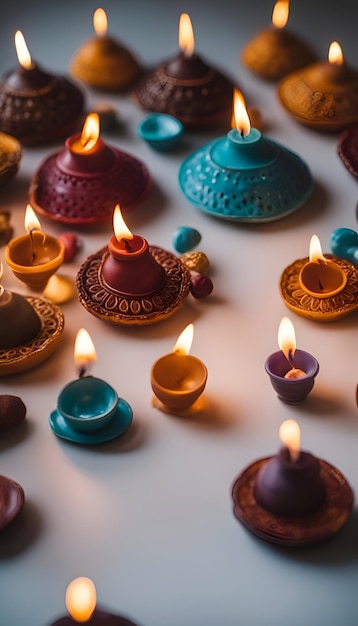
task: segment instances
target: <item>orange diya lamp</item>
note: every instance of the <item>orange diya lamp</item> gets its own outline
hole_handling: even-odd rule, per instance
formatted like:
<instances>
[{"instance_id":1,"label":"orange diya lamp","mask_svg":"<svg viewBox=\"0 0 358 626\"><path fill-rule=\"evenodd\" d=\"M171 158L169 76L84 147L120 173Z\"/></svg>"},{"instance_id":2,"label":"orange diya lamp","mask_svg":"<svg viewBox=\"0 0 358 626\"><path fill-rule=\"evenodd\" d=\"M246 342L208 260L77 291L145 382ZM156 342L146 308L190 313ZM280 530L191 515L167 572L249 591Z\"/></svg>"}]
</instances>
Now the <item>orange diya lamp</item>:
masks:
<instances>
[{"instance_id":1,"label":"orange diya lamp","mask_svg":"<svg viewBox=\"0 0 358 626\"><path fill-rule=\"evenodd\" d=\"M358 72L347 64L344 59L341 47L337 41L330 44L327 61L314 63L292 73L282 79L278 86L278 96L285 109L299 122L316 130L331 131L338 131L358 121Z\"/></svg>"},{"instance_id":2,"label":"orange diya lamp","mask_svg":"<svg viewBox=\"0 0 358 626\"><path fill-rule=\"evenodd\" d=\"M93 18L93 23L96 37L89 40L76 52L70 64L70 72L72 76L90 86L105 91L119 91L127 89L139 75L141 71L140 65L131 52L113 38L107 34L108 22L106 13L102 8L98 8L95 12Z\"/></svg>"},{"instance_id":3,"label":"orange diya lamp","mask_svg":"<svg viewBox=\"0 0 358 626\"><path fill-rule=\"evenodd\" d=\"M15 45L19 63L19 67L5 75L0 86L0 130L19 139L22 143L33 144L45 143L66 135L77 128L82 117L84 106L84 96L78 87L66 78L53 75L42 70L39 65L33 62L21 30L17 31L15 37Z\"/></svg>"},{"instance_id":4,"label":"orange diya lamp","mask_svg":"<svg viewBox=\"0 0 358 626\"><path fill-rule=\"evenodd\" d=\"M219 71L205 62L195 51L195 46L193 30L189 14L181 14L179 22L179 54L150 71L137 81L133 90L133 96L136 102L144 109L151 111L168 114L180 120L183 125L190 128L212 127L224 124L229 125L232 106L233 82Z\"/></svg>"},{"instance_id":5,"label":"orange diya lamp","mask_svg":"<svg viewBox=\"0 0 358 626\"><path fill-rule=\"evenodd\" d=\"M113 208L119 200L123 209L128 209L139 203L147 194L151 185L151 178L145 165L134 157L105 143L100 136L100 121L98 113L90 113L86 118L81 132L68 138L65 143L64 149L47 157L35 173L32 179L30 189L30 203L42 214L56 221L72 224L89 224L109 220L113 213Z\"/></svg>"},{"instance_id":6,"label":"orange diya lamp","mask_svg":"<svg viewBox=\"0 0 358 626\"><path fill-rule=\"evenodd\" d=\"M141 235L133 235L124 221L119 204L114 209L113 220L114 233L107 246L87 258L80 268L76 278L76 285L80 301L89 312L105 321L127 325L140 325L154 323L166 318L171 315L182 306L184 299L189 294L190 272L176 256L156 246L151 246Z\"/></svg>"},{"instance_id":7,"label":"orange diya lamp","mask_svg":"<svg viewBox=\"0 0 358 626\"><path fill-rule=\"evenodd\" d=\"M323 256L320 241L317 235L313 235L310 242L310 249L309 258L299 259L285 269L280 278L280 287L281 295L286 305L295 312L305 317L319 321L333 321L352 312L358 308L358 272L355 266L348 261L330 254Z\"/></svg>"},{"instance_id":8,"label":"orange diya lamp","mask_svg":"<svg viewBox=\"0 0 358 626\"><path fill-rule=\"evenodd\" d=\"M289 16L289 0L277 0L274 6L272 16L272 23L269 28L262 29L244 48L242 54L242 62L253 72L264 78L271 80L278 80L290 73L306 65L313 63L316 59L316 55L310 46L302 39L288 29L287 24Z\"/></svg>"}]
</instances>

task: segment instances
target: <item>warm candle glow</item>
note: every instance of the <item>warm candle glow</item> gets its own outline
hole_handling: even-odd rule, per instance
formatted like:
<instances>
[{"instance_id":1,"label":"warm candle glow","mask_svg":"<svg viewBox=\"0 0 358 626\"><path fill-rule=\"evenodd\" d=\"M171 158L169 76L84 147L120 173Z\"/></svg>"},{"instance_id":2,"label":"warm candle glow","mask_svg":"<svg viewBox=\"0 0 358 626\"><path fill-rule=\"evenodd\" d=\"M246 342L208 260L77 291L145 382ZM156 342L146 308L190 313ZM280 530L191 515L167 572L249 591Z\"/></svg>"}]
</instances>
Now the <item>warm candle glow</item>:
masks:
<instances>
[{"instance_id":1,"label":"warm candle glow","mask_svg":"<svg viewBox=\"0 0 358 626\"><path fill-rule=\"evenodd\" d=\"M92 150L96 144L99 138L100 132L100 124L99 115L96 113L91 113L87 115L84 123L80 138L72 143L71 150L76 153L81 154L88 152Z\"/></svg>"},{"instance_id":2,"label":"warm candle glow","mask_svg":"<svg viewBox=\"0 0 358 626\"><path fill-rule=\"evenodd\" d=\"M293 462L297 461L300 455L300 428L297 422L292 419L288 419L281 424L279 431L279 436L282 443L288 448L290 455L291 459Z\"/></svg>"},{"instance_id":3,"label":"warm candle glow","mask_svg":"<svg viewBox=\"0 0 358 626\"><path fill-rule=\"evenodd\" d=\"M18 60L21 66L25 69L31 69L33 66L31 57L22 32L18 30L15 34L15 44Z\"/></svg>"},{"instance_id":4,"label":"warm candle glow","mask_svg":"<svg viewBox=\"0 0 358 626\"><path fill-rule=\"evenodd\" d=\"M78 332L76 336L74 350L74 359L76 368L80 376L84 375L87 371L90 365L94 363L97 357L95 348L92 340L87 330L82 327Z\"/></svg>"},{"instance_id":5,"label":"warm candle glow","mask_svg":"<svg viewBox=\"0 0 358 626\"><path fill-rule=\"evenodd\" d=\"M295 330L292 322L288 317L283 317L280 324L278 332L278 343L279 347L289 362L292 363L296 348L296 343Z\"/></svg>"},{"instance_id":6,"label":"warm candle glow","mask_svg":"<svg viewBox=\"0 0 358 626\"><path fill-rule=\"evenodd\" d=\"M180 15L179 26L179 46L185 57L189 58L193 55L195 46L193 30L191 20L188 14L184 13Z\"/></svg>"},{"instance_id":7,"label":"warm candle glow","mask_svg":"<svg viewBox=\"0 0 358 626\"><path fill-rule=\"evenodd\" d=\"M2 280L3 272L3 265L1 261L0 263L0 281ZM3 294L4 292L4 288L1 283L0 286L0 298Z\"/></svg>"},{"instance_id":8,"label":"warm candle glow","mask_svg":"<svg viewBox=\"0 0 358 626\"><path fill-rule=\"evenodd\" d=\"M66 607L72 619L78 622L87 622L91 617L96 606L96 589L94 583L88 578L84 577L80 577L73 580L68 586L66 592Z\"/></svg>"},{"instance_id":9,"label":"warm candle glow","mask_svg":"<svg viewBox=\"0 0 358 626\"><path fill-rule=\"evenodd\" d=\"M133 235L127 226L123 218L119 204L117 204L114 211L113 219L113 223L114 233L116 238L119 242L123 239L133 239Z\"/></svg>"},{"instance_id":10,"label":"warm candle glow","mask_svg":"<svg viewBox=\"0 0 358 626\"><path fill-rule=\"evenodd\" d=\"M98 37L103 37L105 36L107 32L108 24L107 16L105 12L102 8L98 8L94 13L93 20L94 29Z\"/></svg>"},{"instance_id":11,"label":"warm candle glow","mask_svg":"<svg viewBox=\"0 0 358 626\"><path fill-rule=\"evenodd\" d=\"M274 6L272 16L272 21L273 25L277 28L282 28L286 26L288 20L289 12L289 0L278 0Z\"/></svg>"},{"instance_id":12,"label":"warm candle glow","mask_svg":"<svg viewBox=\"0 0 358 626\"><path fill-rule=\"evenodd\" d=\"M41 225L31 205L29 203L26 208L25 215L25 230L29 233L35 230L41 231Z\"/></svg>"},{"instance_id":13,"label":"warm candle glow","mask_svg":"<svg viewBox=\"0 0 358 626\"><path fill-rule=\"evenodd\" d=\"M243 96L238 89L234 89L234 113L235 125L238 131L244 139L250 132L250 122L245 103Z\"/></svg>"},{"instance_id":14,"label":"warm candle glow","mask_svg":"<svg viewBox=\"0 0 358 626\"><path fill-rule=\"evenodd\" d=\"M309 252L309 261L312 262L317 262L321 261L325 263L326 263L326 260L322 252L320 241L317 235L313 234L311 238Z\"/></svg>"},{"instance_id":15,"label":"warm candle glow","mask_svg":"<svg viewBox=\"0 0 358 626\"><path fill-rule=\"evenodd\" d=\"M172 350L172 352L177 354L186 355L189 353L193 340L194 328L193 324L189 324L182 332L178 338Z\"/></svg>"},{"instance_id":16,"label":"warm candle glow","mask_svg":"<svg viewBox=\"0 0 358 626\"><path fill-rule=\"evenodd\" d=\"M329 63L338 65L342 65L344 60L342 50L340 45L335 41L333 41L330 45L329 49L328 56Z\"/></svg>"}]
</instances>

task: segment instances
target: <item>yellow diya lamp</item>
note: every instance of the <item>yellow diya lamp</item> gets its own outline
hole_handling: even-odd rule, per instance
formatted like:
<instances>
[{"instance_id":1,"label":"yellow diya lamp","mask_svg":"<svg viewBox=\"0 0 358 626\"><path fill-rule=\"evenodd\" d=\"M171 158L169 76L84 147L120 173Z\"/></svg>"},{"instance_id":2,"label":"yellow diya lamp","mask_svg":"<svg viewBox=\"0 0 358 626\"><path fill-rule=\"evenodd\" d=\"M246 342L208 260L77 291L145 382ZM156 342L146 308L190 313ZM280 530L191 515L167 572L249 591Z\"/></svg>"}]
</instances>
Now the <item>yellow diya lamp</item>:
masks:
<instances>
[{"instance_id":1,"label":"yellow diya lamp","mask_svg":"<svg viewBox=\"0 0 358 626\"><path fill-rule=\"evenodd\" d=\"M85 42L75 54L70 63L70 72L72 76L90 86L100 90L109 91L119 91L127 89L138 77L141 71L140 64L128 49L107 34L108 24L107 15L101 7L94 12L93 23L96 36Z\"/></svg>"},{"instance_id":2,"label":"yellow diya lamp","mask_svg":"<svg viewBox=\"0 0 358 626\"><path fill-rule=\"evenodd\" d=\"M19 141L14 137L5 133L0 132L0 187L7 183L10 179L14 177L18 170L23 153L22 147Z\"/></svg>"},{"instance_id":3,"label":"yellow diya lamp","mask_svg":"<svg viewBox=\"0 0 358 626\"><path fill-rule=\"evenodd\" d=\"M277 0L274 6L272 14L272 22L270 26L260 31L244 48L242 52L242 60L245 66L253 72L263 78L275 81L280 79L293 71L312 63L316 60L316 56L313 50L308 43L287 28L287 24L289 16L289 0Z\"/></svg>"},{"instance_id":4,"label":"yellow diya lamp","mask_svg":"<svg viewBox=\"0 0 358 626\"><path fill-rule=\"evenodd\" d=\"M358 72L346 63L341 47L338 42L334 41L329 45L328 60L311 64L300 70L293 72L282 79L278 85L278 96L285 109L299 122L316 130L331 131L338 131L358 121Z\"/></svg>"}]
</instances>

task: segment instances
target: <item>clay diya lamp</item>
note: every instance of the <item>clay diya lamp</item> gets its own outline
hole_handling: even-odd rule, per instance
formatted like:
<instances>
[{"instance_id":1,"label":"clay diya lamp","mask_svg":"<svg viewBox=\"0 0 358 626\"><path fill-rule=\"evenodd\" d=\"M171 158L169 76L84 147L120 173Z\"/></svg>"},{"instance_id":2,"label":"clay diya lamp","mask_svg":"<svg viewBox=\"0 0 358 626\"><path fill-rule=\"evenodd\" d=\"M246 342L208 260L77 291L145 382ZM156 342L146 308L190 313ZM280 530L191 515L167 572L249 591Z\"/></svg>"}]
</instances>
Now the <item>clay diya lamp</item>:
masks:
<instances>
[{"instance_id":1,"label":"clay diya lamp","mask_svg":"<svg viewBox=\"0 0 358 626\"><path fill-rule=\"evenodd\" d=\"M64 326L64 318L61 310L57 305L38 297L27 297L6 290L0 284L0 375L6 375L13 374L30 369L40 364L50 356L58 345ZM0 263L0 281L3 269Z\"/></svg>"},{"instance_id":2,"label":"clay diya lamp","mask_svg":"<svg viewBox=\"0 0 358 626\"><path fill-rule=\"evenodd\" d=\"M14 177L18 170L23 153L22 147L20 143L16 138L5 133L0 132L0 187L6 184L10 179Z\"/></svg>"},{"instance_id":3,"label":"clay diya lamp","mask_svg":"<svg viewBox=\"0 0 358 626\"><path fill-rule=\"evenodd\" d=\"M107 246L87 258L80 268L76 278L76 285L80 302L90 313L108 322L126 325L145 325L161 321L176 312L182 305L189 292L190 272L176 256L156 246L150 246L142 236L132 234L123 218L118 204L114 212L113 223L114 233Z\"/></svg>"},{"instance_id":4,"label":"clay diya lamp","mask_svg":"<svg viewBox=\"0 0 358 626\"><path fill-rule=\"evenodd\" d=\"M349 126L342 131L338 139L337 152L346 169L356 178L358 178L358 123Z\"/></svg>"},{"instance_id":5,"label":"clay diya lamp","mask_svg":"<svg viewBox=\"0 0 358 626\"><path fill-rule=\"evenodd\" d=\"M182 414L197 412L202 406L197 403L205 388L207 380L207 369L204 363L196 357L189 355L193 337L193 325L189 324L182 332L173 348L172 352L158 359L152 367L150 377L152 389L158 402L154 401L154 406L166 412Z\"/></svg>"},{"instance_id":6,"label":"clay diya lamp","mask_svg":"<svg viewBox=\"0 0 358 626\"><path fill-rule=\"evenodd\" d=\"M197 208L209 214L226 220L261 223L280 219L300 207L312 193L313 181L308 167L297 155L264 136L257 128L251 128L248 114L241 94L235 89L234 100L235 126L226 135L208 143L185 159L179 170L179 185L186 198Z\"/></svg>"},{"instance_id":7,"label":"clay diya lamp","mask_svg":"<svg viewBox=\"0 0 358 626\"><path fill-rule=\"evenodd\" d=\"M19 514L23 507L25 499L24 491L21 485L15 481L5 476L0 475L0 531L9 525Z\"/></svg>"},{"instance_id":8,"label":"clay diya lamp","mask_svg":"<svg viewBox=\"0 0 358 626\"><path fill-rule=\"evenodd\" d=\"M338 257L349 261L358 268L358 233L352 229L342 227L334 230L331 234L329 241L330 248L333 254Z\"/></svg>"},{"instance_id":9,"label":"clay diya lamp","mask_svg":"<svg viewBox=\"0 0 358 626\"><path fill-rule=\"evenodd\" d=\"M116 92L126 90L136 80L141 72L141 68L138 62L130 51L120 43L107 34L108 22L104 9L99 8L94 12L93 23L96 36L85 42L75 54L70 63L70 72L72 76L90 86L100 90Z\"/></svg>"},{"instance_id":10,"label":"clay diya lamp","mask_svg":"<svg viewBox=\"0 0 358 626\"><path fill-rule=\"evenodd\" d=\"M293 312L316 321L334 321L358 309L358 273L356 268L346 260L329 254L323 256L319 239L316 234L311 237L309 258L298 259L284 270L280 278L280 292L285 303Z\"/></svg>"},{"instance_id":11,"label":"clay diya lamp","mask_svg":"<svg viewBox=\"0 0 358 626\"><path fill-rule=\"evenodd\" d=\"M40 66L32 61L25 41L21 32L17 31L15 38L16 49L19 62L19 67L5 75L0 86L0 130L15 137L23 143L28 144L44 144L60 137L64 137L77 128L81 121L84 107L84 97L80 89L70 81L63 77L56 76L43 71Z\"/></svg>"},{"instance_id":12,"label":"clay diya lamp","mask_svg":"<svg viewBox=\"0 0 358 626\"><path fill-rule=\"evenodd\" d=\"M329 49L328 61L314 63L292 73L282 79L278 85L278 96L285 109L299 122L316 130L329 131L340 131L349 125L358 122L358 72L350 67L344 60L340 45L336 42L332 42Z\"/></svg>"},{"instance_id":13,"label":"clay diya lamp","mask_svg":"<svg viewBox=\"0 0 358 626\"><path fill-rule=\"evenodd\" d=\"M60 618L53 623L52 626L75 626L80 623L88 622L93 626L135 626L135 623L124 617L109 613L96 607L97 597L96 589L92 580L86 577L80 577L71 581L66 590L65 603L69 615Z\"/></svg>"},{"instance_id":14,"label":"clay diya lamp","mask_svg":"<svg viewBox=\"0 0 358 626\"><path fill-rule=\"evenodd\" d=\"M280 79L292 72L316 61L316 56L309 44L286 27L289 15L289 0L277 0L274 6L272 16L272 23L269 27L262 30L245 46L242 52L242 61L246 67L263 78L275 81Z\"/></svg>"},{"instance_id":15,"label":"clay diya lamp","mask_svg":"<svg viewBox=\"0 0 358 626\"><path fill-rule=\"evenodd\" d=\"M140 202L147 194L151 185L151 178L145 165L136 158L105 143L100 136L99 114L92 113L87 116L81 133L71 136L66 140L64 149L47 157L34 174L30 188L30 202L36 210L51 219L70 224L89 224L106 221L112 217L114 207L119 200L124 211Z\"/></svg>"},{"instance_id":16,"label":"clay diya lamp","mask_svg":"<svg viewBox=\"0 0 358 626\"><path fill-rule=\"evenodd\" d=\"M314 380L318 373L319 369L319 365L316 359L309 353L305 351L296 349L296 342L294 326L289 318L285 317L281 321L278 333L278 342L280 350L270 355L265 362L265 370L269 376L272 386L281 400L290 404L295 404L301 402L306 398L313 388L314 384Z\"/></svg>"},{"instance_id":17,"label":"clay diya lamp","mask_svg":"<svg viewBox=\"0 0 358 626\"><path fill-rule=\"evenodd\" d=\"M229 125L232 111L232 96L234 84L231 80L215 68L207 64L194 50L194 37L190 17L186 14L181 14L179 24L179 41L180 53L171 59L163 63L153 70L148 72L136 82L133 91L133 97L136 103L145 110L168 114L180 120L186 128L201 128L212 127L224 124Z\"/></svg>"},{"instance_id":18,"label":"clay diya lamp","mask_svg":"<svg viewBox=\"0 0 358 626\"><path fill-rule=\"evenodd\" d=\"M308 452L300 449L300 428L294 420L288 420L281 424L280 435L283 447L277 455L260 459L248 466L238 477L233 486L232 493L235 515L243 525L261 539L280 545L291 547L303 547L315 545L334 536L345 525L353 505L353 493L351 487L338 469Z\"/></svg>"}]
</instances>

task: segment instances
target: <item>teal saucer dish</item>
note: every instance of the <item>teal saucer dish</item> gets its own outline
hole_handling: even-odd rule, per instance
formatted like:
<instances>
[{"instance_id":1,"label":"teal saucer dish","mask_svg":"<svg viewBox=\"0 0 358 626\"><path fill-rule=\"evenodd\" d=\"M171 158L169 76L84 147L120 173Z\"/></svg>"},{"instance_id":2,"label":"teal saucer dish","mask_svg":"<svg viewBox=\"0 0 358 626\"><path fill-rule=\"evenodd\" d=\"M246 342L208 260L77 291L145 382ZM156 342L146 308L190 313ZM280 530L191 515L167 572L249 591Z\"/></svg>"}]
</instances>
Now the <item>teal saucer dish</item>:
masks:
<instances>
[{"instance_id":1,"label":"teal saucer dish","mask_svg":"<svg viewBox=\"0 0 358 626\"><path fill-rule=\"evenodd\" d=\"M183 132L183 124L176 118L167 114L155 113L150 115L139 124L137 129L138 135L152 147L160 151L167 151L176 147L180 139Z\"/></svg>"},{"instance_id":2,"label":"teal saucer dish","mask_svg":"<svg viewBox=\"0 0 358 626\"><path fill-rule=\"evenodd\" d=\"M126 401L120 398L117 405L115 412L111 420L100 429L93 431L81 431L72 427L59 411L55 410L50 414L49 419L50 426L53 431L58 437L78 444L89 445L98 444L115 439L125 433L131 424L133 417L132 409Z\"/></svg>"}]
</instances>

